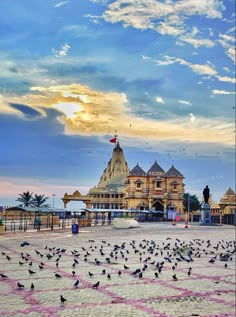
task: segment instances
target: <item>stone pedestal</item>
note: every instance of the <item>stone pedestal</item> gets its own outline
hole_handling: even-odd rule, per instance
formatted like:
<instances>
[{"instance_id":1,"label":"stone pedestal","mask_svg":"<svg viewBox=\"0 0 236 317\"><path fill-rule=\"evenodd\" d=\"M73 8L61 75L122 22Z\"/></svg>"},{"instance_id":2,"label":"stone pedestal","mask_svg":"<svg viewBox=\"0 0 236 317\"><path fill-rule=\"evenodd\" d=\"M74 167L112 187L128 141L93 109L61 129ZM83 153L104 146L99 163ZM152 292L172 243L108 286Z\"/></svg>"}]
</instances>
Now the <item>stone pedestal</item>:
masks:
<instances>
[{"instance_id":1,"label":"stone pedestal","mask_svg":"<svg viewBox=\"0 0 236 317\"><path fill-rule=\"evenodd\" d=\"M203 203L201 206L201 214L200 225L211 225L211 213L210 204L206 203Z\"/></svg>"}]
</instances>

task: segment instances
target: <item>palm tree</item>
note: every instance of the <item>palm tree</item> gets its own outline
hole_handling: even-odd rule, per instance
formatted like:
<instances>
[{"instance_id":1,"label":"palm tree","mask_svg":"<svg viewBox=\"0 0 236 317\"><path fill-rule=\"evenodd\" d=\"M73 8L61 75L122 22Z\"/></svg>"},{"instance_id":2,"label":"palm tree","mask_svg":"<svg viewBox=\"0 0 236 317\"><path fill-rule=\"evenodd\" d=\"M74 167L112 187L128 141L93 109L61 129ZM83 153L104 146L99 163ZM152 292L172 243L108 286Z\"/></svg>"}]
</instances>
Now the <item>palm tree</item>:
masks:
<instances>
[{"instance_id":1,"label":"palm tree","mask_svg":"<svg viewBox=\"0 0 236 317\"><path fill-rule=\"evenodd\" d=\"M195 211L199 210L200 206L200 202L196 195L191 195L188 193L184 193L183 200L184 208L186 213L187 212L189 207L190 210L188 211Z\"/></svg>"},{"instance_id":2,"label":"palm tree","mask_svg":"<svg viewBox=\"0 0 236 317\"><path fill-rule=\"evenodd\" d=\"M44 204L49 197L45 197L44 195L39 195L35 194L35 195L32 199L32 205L35 207L48 207L51 205L47 204Z\"/></svg>"},{"instance_id":3,"label":"palm tree","mask_svg":"<svg viewBox=\"0 0 236 317\"><path fill-rule=\"evenodd\" d=\"M20 197L15 200L21 202L20 206L27 207L31 206L32 198L33 193L31 193L29 191L25 192L21 193L23 194L19 194Z\"/></svg>"}]
</instances>

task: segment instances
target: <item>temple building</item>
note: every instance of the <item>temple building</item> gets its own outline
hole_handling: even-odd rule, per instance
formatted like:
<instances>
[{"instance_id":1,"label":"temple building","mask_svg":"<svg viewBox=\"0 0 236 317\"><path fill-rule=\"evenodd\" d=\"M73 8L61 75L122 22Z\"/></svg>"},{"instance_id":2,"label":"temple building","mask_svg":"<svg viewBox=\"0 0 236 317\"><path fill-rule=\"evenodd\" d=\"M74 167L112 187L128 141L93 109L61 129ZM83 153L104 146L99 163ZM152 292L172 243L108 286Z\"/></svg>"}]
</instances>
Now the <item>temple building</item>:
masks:
<instances>
[{"instance_id":1,"label":"temple building","mask_svg":"<svg viewBox=\"0 0 236 317\"><path fill-rule=\"evenodd\" d=\"M65 194L63 198L64 206L71 200L80 200L85 202L86 208L103 209L124 209L147 210L154 210L165 211L168 209L175 209L177 213L184 214L183 203L184 186L183 182L184 176L172 165L166 173L155 161L148 171L145 171L137 164L133 169L129 170L127 162L125 160L124 153L118 141L112 151L112 156L103 172L97 185L89 190L89 192L84 196L77 191L72 195Z\"/></svg>"},{"instance_id":2,"label":"temple building","mask_svg":"<svg viewBox=\"0 0 236 317\"><path fill-rule=\"evenodd\" d=\"M236 193L229 187L227 191L226 191L224 195L220 200L219 207L223 210L223 214L232 214L236 212Z\"/></svg>"}]
</instances>

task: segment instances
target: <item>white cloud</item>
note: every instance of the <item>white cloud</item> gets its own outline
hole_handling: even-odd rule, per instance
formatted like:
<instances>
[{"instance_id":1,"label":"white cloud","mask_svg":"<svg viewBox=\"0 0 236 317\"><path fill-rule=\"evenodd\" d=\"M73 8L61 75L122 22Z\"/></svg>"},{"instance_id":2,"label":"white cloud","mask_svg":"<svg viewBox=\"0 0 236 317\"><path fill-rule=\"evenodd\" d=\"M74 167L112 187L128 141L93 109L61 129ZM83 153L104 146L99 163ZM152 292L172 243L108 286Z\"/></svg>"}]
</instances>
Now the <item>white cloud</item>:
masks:
<instances>
[{"instance_id":1,"label":"white cloud","mask_svg":"<svg viewBox=\"0 0 236 317\"><path fill-rule=\"evenodd\" d=\"M165 102L162 97L158 96L155 98L156 102L163 104L165 104Z\"/></svg>"},{"instance_id":2,"label":"white cloud","mask_svg":"<svg viewBox=\"0 0 236 317\"><path fill-rule=\"evenodd\" d=\"M178 100L178 102L182 104L191 105L191 103L187 101L183 100Z\"/></svg>"},{"instance_id":3,"label":"white cloud","mask_svg":"<svg viewBox=\"0 0 236 317\"><path fill-rule=\"evenodd\" d=\"M234 78L229 77L225 76L220 76L218 75L216 76L219 81L226 82L234 84L236 83L236 79Z\"/></svg>"},{"instance_id":4,"label":"white cloud","mask_svg":"<svg viewBox=\"0 0 236 317\"><path fill-rule=\"evenodd\" d=\"M217 94L230 95L235 94L235 91L231 91L219 90L215 90L217 89L213 90L212 91L213 94Z\"/></svg>"},{"instance_id":5,"label":"white cloud","mask_svg":"<svg viewBox=\"0 0 236 317\"><path fill-rule=\"evenodd\" d=\"M65 43L62 47L61 50L58 50L52 49L52 52L55 57L59 57L60 58L66 56L69 49L71 48L70 45L69 45Z\"/></svg>"},{"instance_id":6,"label":"white cloud","mask_svg":"<svg viewBox=\"0 0 236 317\"><path fill-rule=\"evenodd\" d=\"M192 121L193 123L196 119L196 118L193 113L190 113L189 115L191 123Z\"/></svg>"},{"instance_id":7,"label":"white cloud","mask_svg":"<svg viewBox=\"0 0 236 317\"><path fill-rule=\"evenodd\" d=\"M184 36L183 36L179 38L181 39L181 40L190 44L194 46L194 48L197 48L201 46L209 47L210 48L214 46L215 44L214 42L208 39L204 39L192 38Z\"/></svg>"},{"instance_id":8,"label":"white cloud","mask_svg":"<svg viewBox=\"0 0 236 317\"><path fill-rule=\"evenodd\" d=\"M225 72L230 72L230 71L228 67L223 67L223 70L227 71Z\"/></svg>"},{"instance_id":9,"label":"white cloud","mask_svg":"<svg viewBox=\"0 0 236 317\"><path fill-rule=\"evenodd\" d=\"M70 2L68 1L64 1L60 2L54 5L54 7L60 7Z\"/></svg>"},{"instance_id":10,"label":"white cloud","mask_svg":"<svg viewBox=\"0 0 236 317\"><path fill-rule=\"evenodd\" d=\"M150 60L150 57L148 56L141 55L142 59L145 60Z\"/></svg>"},{"instance_id":11,"label":"white cloud","mask_svg":"<svg viewBox=\"0 0 236 317\"><path fill-rule=\"evenodd\" d=\"M235 48L232 47L230 48L226 51L226 55L234 62L235 65L236 63L236 52Z\"/></svg>"},{"instance_id":12,"label":"white cloud","mask_svg":"<svg viewBox=\"0 0 236 317\"><path fill-rule=\"evenodd\" d=\"M188 135L188 139L193 142L226 144L230 145L234 143L232 136L232 131L234 128L234 123L227 122L213 118L212 119L201 117L201 120L196 120L194 113L189 113L189 120L183 121L183 117L168 117L164 120L159 120L153 117L149 118L139 116L129 108L129 101L125 93L106 92L96 91L86 86L79 84L72 84L70 85L61 85L46 87L32 87L31 90L34 91L34 98L30 95L18 96L13 102L28 105L36 110L43 109L59 108L63 114L61 122L64 126L64 133L66 134L103 136L109 125L111 130L115 131L119 126L119 135L128 138L136 138L142 141L149 139L153 141L157 139L162 140L176 140L181 141L186 140L186 135ZM130 130L130 122L133 126ZM70 102L70 108L67 107Z\"/></svg>"},{"instance_id":13,"label":"white cloud","mask_svg":"<svg viewBox=\"0 0 236 317\"><path fill-rule=\"evenodd\" d=\"M109 4L106 10L101 17L107 22L116 23L122 23L126 27L131 27L144 30L149 29L153 30L162 35L168 35L176 37L180 37L183 41L187 42L195 47L202 46L210 47L215 46L213 42L207 39L195 39L195 36L200 32L196 26L192 26L190 31L186 23L191 16L198 16L210 19L222 18L222 12L225 8L222 2L219 0L198 1L194 0L168 1L152 0L138 0L138 4L136 0L115 0L113 3Z\"/></svg>"},{"instance_id":14,"label":"white cloud","mask_svg":"<svg viewBox=\"0 0 236 317\"><path fill-rule=\"evenodd\" d=\"M163 55L163 60L154 60L155 63L159 66L164 66L176 63L179 63L180 65L184 65L192 69L192 71L199 74L200 75L209 75L205 77L202 78L204 79L211 80L212 78L213 77L223 82L233 83L233 85L236 81L236 79L231 77L223 76L218 75L216 70L215 70L214 66L210 61L206 62L209 64L193 64L183 59L172 57L165 55L164 57Z\"/></svg>"}]
</instances>

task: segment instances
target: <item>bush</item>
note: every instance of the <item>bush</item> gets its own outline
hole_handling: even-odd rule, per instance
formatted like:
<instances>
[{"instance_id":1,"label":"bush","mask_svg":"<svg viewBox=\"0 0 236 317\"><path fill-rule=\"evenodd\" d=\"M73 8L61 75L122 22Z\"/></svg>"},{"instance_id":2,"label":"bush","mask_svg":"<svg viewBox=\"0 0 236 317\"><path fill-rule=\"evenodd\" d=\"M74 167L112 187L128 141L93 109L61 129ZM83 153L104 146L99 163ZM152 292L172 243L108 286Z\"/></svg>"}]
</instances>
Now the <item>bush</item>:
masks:
<instances>
[{"instance_id":1,"label":"bush","mask_svg":"<svg viewBox=\"0 0 236 317\"><path fill-rule=\"evenodd\" d=\"M0 220L0 226L3 226L3 222L1 217Z\"/></svg>"}]
</instances>

